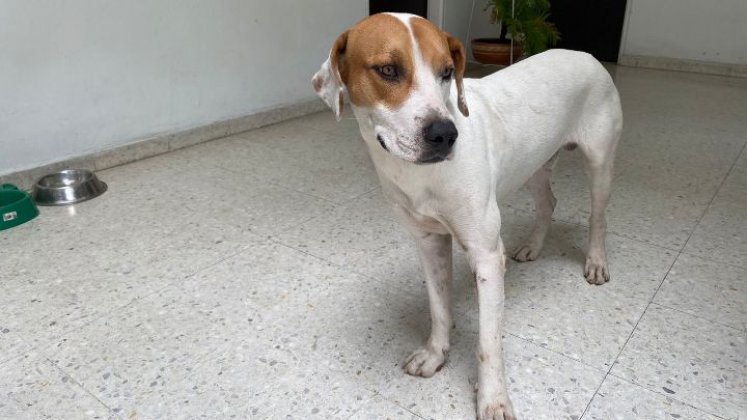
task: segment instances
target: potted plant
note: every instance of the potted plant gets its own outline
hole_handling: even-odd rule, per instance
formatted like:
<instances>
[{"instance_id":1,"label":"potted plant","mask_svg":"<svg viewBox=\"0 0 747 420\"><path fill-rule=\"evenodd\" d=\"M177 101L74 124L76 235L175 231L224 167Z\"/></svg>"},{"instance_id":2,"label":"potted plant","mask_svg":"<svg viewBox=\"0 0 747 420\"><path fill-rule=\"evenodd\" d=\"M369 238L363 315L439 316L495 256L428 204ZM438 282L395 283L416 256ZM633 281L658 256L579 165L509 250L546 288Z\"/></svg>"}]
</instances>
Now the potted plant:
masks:
<instances>
[{"instance_id":1,"label":"potted plant","mask_svg":"<svg viewBox=\"0 0 747 420\"><path fill-rule=\"evenodd\" d=\"M485 10L489 10L491 23L500 23L500 38L484 38L472 40L471 45L474 58L480 63L509 65L524 55L532 55L544 51L559 40L560 35L554 24L547 21L550 11L550 0L489 0ZM511 52L511 40L513 40L513 58Z\"/></svg>"}]
</instances>

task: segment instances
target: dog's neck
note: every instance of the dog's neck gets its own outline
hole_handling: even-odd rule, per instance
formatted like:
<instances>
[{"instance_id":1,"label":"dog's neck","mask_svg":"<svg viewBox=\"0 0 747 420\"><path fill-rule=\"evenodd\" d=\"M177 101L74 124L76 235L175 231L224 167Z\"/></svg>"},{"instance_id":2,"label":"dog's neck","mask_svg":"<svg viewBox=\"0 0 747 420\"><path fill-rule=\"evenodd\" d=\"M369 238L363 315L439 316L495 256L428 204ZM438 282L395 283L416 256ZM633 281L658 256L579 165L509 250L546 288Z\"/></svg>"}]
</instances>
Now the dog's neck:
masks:
<instances>
[{"instance_id":1,"label":"dog's neck","mask_svg":"<svg viewBox=\"0 0 747 420\"><path fill-rule=\"evenodd\" d=\"M384 196L391 204L405 208L411 213L434 216L428 203L434 199L435 192L444 191L444 180L448 178L447 174L453 169L454 161L450 160L434 164L418 164L406 161L395 156L385 150L377 141L372 123L366 111L353 105L352 108L358 122L361 135L367 147L381 184Z\"/></svg>"}]
</instances>

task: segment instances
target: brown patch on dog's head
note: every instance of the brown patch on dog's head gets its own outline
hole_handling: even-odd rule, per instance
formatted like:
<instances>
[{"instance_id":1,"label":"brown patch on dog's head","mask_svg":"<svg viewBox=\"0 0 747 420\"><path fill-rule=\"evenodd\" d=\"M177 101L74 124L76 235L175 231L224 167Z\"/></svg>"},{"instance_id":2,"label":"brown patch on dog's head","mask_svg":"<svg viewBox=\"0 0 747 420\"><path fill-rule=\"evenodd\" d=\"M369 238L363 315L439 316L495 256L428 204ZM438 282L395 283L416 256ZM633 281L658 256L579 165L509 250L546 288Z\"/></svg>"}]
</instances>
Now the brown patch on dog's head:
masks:
<instances>
[{"instance_id":1,"label":"brown patch on dog's head","mask_svg":"<svg viewBox=\"0 0 747 420\"><path fill-rule=\"evenodd\" d=\"M431 67L435 74L439 74L444 68L454 68L454 63L449 48L446 34L426 19L412 18L410 22L413 34L425 63Z\"/></svg>"},{"instance_id":2,"label":"brown patch on dog's head","mask_svg":"<svg viewBox=\"0 0 747 420\"><path fill-rule=\"evenodd\" d=\"M414 68L412 44L408 29L402 21L388 14L378 14L369 17L358 23L348 31L346 54L341 62L340 71L343 83L347 86L351 102L358 106L370 106L381 104L392 109L397 109L408 97L414 81ZM381 69L391 65L397 72L397 80L387 80L381 73Z\"/></svg>"},{"instance_id":3,"label":"brown patch on dog's head","mask_svg":"<svg viewBox=\"0 0 747 420\"><path fill-rule=\"evenodd\" d=\"M464 48L459 40L443 31L426 19L415 17L409 19L410 28L401 20L391 14L381 13L365 18L337 38L331 50L328 62L328 75L317 73L313 80L313 87L317 93L324 96L325 85L335 81L338 86L346 85L352 103L362 107L382 104L391 109L397 109L409 96L416 83L412 38L416 40L420 52L426 65L432 69L436 76L452 69L458 92L458 105L461 112L467 117L468 111L463 91L463 80L466 62ZM396 80L384 77L380 71L385 68L393 68L397 75Z\"/></svg>"},{"instance_id":4,"label":"brown patch on dog's head","mask_svg":"<svg viewBox=\"0 0 747 420\"><path fill-rule=\"evenodd\" d=\"M463 79L466 66L466 58L464 48L458 39L442 31L428 20L418 18L409 20L413 33L424 61L433 71L438 76L443 76L447 71L452 70L458 93L458 107L464 116L468 117L469 113L463 91Z\"/></svg>"}]
</instances>

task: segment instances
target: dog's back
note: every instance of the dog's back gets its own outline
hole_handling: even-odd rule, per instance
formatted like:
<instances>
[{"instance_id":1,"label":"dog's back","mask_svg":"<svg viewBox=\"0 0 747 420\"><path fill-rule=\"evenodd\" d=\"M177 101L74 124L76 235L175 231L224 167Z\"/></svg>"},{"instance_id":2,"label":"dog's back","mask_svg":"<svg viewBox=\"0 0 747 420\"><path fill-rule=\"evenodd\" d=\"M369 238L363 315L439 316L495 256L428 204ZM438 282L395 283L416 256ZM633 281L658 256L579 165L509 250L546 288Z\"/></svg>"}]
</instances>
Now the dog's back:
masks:
<instances>
[{"instance_id":1,"label":"dog's back","mask_svg":"<svg viewBox=\"0 0 747 420\"><path fill-rule=\"evenodd\" d=\"M465 85L472 115L468 118L457 118L460 132L470 132L472 136L487 139L488 155L499 160L507 156L523 165L508 165L515 172L502 175L498 181L499 196L518 187L558 151L560 145L578 145L586 155L613 154L622 126L622 113L618 94L610 75L602 65L588 53L557 49L533 56L481 79L466 79Z\"/></svg>"}]
</instances>

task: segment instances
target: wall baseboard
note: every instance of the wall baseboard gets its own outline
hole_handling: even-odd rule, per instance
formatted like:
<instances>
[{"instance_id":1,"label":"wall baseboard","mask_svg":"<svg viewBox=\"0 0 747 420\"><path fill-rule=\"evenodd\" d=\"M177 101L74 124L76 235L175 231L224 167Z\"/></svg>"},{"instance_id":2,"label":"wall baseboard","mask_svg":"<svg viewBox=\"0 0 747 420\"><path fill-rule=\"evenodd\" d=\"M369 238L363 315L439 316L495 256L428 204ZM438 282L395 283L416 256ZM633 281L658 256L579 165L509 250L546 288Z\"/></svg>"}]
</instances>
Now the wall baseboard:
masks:
<instances>
[{"instance_id":1,"label":"wall baseboard","mask_svg":"<svg viewBox=\"0 0 747 420\"><path fill-rule=\"evenodd\" d=\"M11 183L24 190L30 190L38 179L47 174L71 168L86 169L96 171L110 168L161 154L224 137L306 115L324 110L326 107L322 101L314 99L278 107L244 116L220 121L190 129L163 133L139 139L127 144L83 155L65 159L36 167L0 175L0 184Z\"/></svg>"},{"instance_id":2,"label":"wall baseboard","mask_svg":"<svg viewBox=\"0 0 747 420\"><path fill-rule=\"evenodd\" d=\"M685 72L708 74L732 77L747 78L747 65L739 64L720 63L681 59L634 55L621 55L618 64L626 66Z\"/></svg>"}]
</instances>

